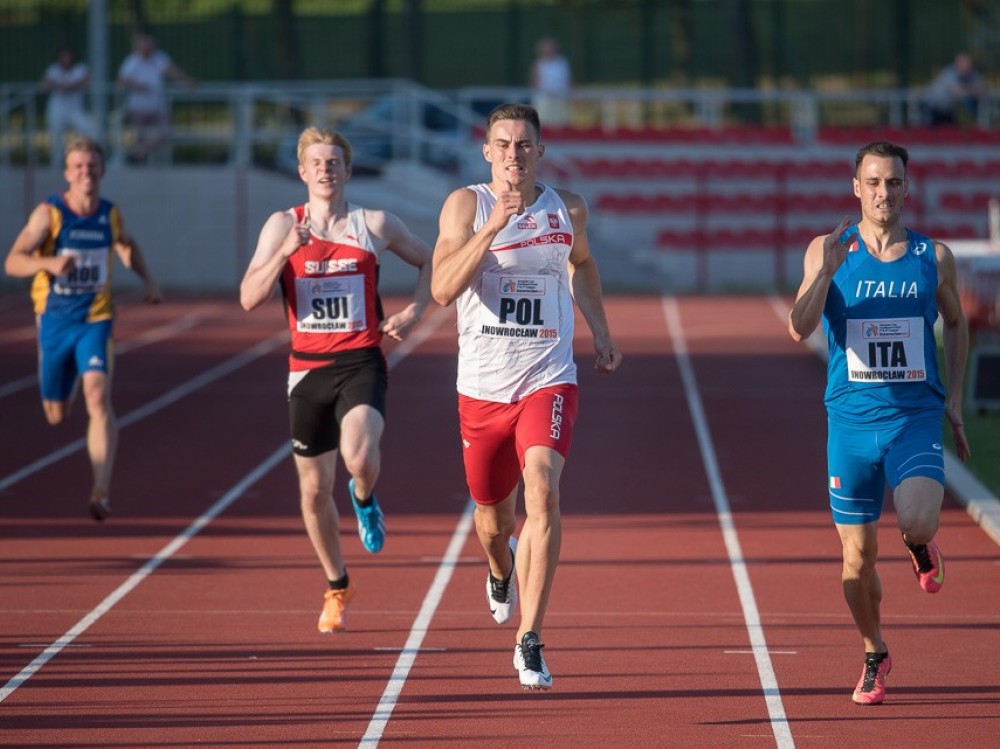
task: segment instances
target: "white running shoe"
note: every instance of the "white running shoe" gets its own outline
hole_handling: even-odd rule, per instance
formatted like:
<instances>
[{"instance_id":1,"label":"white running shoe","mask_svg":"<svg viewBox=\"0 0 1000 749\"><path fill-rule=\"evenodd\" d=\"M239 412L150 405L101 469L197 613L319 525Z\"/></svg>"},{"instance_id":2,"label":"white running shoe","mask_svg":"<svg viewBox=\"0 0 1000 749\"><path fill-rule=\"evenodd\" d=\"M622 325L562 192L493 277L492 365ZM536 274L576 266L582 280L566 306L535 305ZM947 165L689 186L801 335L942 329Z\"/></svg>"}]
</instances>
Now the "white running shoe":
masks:
<instances>
[{"instance_id":1,"label":"white running shoe","mask_svg":"<svg viewBox=\"0 0 1000 749\"><path fill-rule=\"evenodd\" d=\"M509 540L509 546L512 557L512 567L509 576L504 580L498 580L488 572L486 584L486 595L490 611L495 621L500 624L507 622L512 616L518 601L518 594L514 562L516 555L517 539L512 536Z\"/></svg>"},{"instance_id":2,"label":"white running shoe","mask_svg":"<svg viewBox=\"0 0 1000 749\"><path fill-rule=\"evenodd\" d=\"M530 631L525 633L520 644L515 645L513 663L515 668L519 673L519 680L523 689L548 689L552 687L553 679L541 651L544 646L539 642L536 634Z\"/></svg>"}]
</instances>

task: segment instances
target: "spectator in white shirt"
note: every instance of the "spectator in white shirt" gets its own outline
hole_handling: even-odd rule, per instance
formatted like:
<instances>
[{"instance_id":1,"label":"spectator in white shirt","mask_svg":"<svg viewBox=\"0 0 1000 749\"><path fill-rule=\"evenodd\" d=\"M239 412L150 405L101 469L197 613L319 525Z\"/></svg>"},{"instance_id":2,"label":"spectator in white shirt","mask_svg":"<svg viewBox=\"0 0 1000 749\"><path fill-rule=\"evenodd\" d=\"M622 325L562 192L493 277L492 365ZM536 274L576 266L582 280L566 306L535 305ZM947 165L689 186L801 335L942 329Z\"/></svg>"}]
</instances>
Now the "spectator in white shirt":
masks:
<instances>
[{"instance_id":1,"label":"spectator in white shirt","mask_svg":"<svg viewBox=\"0 0 1000 749\"><path fill-rule=\"evenodd\" d=\"M152 152L170 139L170 111L166 93L166 80L176 81L190 88L196 84L194 79L174 63L167 53L157 48L154 38L148 34L138 33L133 37L133 52L125 58L118 71L118 85L126 94L125 113L129 123L135 130L136 141L128 159L132 163L142 164L147 162Z\"/></svg>"},{"instance_id":2,"label":"spectator in white shirt","mask_svg":"<svg viewBox=\"0 0 1000 749\"><path fill-rule=\"evenodd\" d=\"M532 91L532 102L539 115L540 120L551 126L558 126L568 124L570 120L569 102L572 86L571 68L567 59L560 52L558 42L552 38L541 38L536 45L537 56L531 67L530 74L530 83Z\"/></svg>"},{"instance_id":3,"label":"spectator in white shirt","mask_svg":"<svg viewBox=\"0 0 1000 749\"><path fill-rule=\"evenodd\" d=\"M92 126L85 107L85 95L90 83L90 74L87 66L78 60L75 50L67 45L58 50L55 61L46 68L40 86L49 93L46 109L46 116L50 145L50 164L58 169L62 166L66 136L71 133L83 136L92 136Z\"/></svg>"}]
</instances>

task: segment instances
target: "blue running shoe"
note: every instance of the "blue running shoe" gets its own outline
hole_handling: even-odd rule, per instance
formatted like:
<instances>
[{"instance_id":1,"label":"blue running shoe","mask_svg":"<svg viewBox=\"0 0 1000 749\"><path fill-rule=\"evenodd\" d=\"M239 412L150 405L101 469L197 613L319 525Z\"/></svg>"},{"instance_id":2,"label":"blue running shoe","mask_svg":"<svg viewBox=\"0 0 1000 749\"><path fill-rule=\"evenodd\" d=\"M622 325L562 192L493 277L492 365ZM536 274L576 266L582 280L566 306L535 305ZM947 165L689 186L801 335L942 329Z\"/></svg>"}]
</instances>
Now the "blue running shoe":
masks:
<instances>
[{"instance_id":1,"label":"blue running shoe","mask_svg":"<svg viewBox=\"0 0 1000 749\"><path fill-rule=\"evenodd\" d=\"M366 507L360 507L354 490L355 483L353 478L349 481L348 488L354 510L358 519L358 528L359 536L366 550L371 553L378 553L383 547L385 536L385 529L384 516L375 496L371 495L371 504Z\"/></svg>"}]
</instances>

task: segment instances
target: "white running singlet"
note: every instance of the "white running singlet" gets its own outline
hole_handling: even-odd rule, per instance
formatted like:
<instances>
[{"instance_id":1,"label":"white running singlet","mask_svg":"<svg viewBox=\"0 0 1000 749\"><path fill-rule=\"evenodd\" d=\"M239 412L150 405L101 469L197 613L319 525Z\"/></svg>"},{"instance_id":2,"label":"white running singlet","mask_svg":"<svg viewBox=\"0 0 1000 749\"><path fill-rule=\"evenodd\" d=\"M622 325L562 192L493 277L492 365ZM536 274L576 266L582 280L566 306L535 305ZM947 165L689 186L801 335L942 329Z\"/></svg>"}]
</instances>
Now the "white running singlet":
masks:
<instances>
[{"instance_id":1,"label":"white running singlet","mask_svg":"<svg viewBox=\"0 0 1000 749\"><path fill-rule=\"evenodd\" d=\"M541 388L564 383L576 383L576 368L573 356L574 308L569 286L568 260L574 236L570 215L557 191L539 183L542 192L521 216L513 216L496 238L469 286L457 299L459 347L457 389L460 394L485 401L512 403ZM468 186L477 194L477 209L473 230L480 230L492 210L497 198L486 183Z\"/></svg>"}]
</instances>

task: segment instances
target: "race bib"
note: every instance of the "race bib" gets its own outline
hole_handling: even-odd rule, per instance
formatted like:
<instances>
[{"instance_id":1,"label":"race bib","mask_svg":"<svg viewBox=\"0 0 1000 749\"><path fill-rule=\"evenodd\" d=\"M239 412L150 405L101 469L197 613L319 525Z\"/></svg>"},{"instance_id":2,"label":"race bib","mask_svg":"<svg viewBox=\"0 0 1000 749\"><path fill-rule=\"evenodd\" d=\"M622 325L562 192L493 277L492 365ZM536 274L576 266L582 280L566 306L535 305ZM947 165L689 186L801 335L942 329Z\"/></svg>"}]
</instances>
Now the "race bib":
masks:
<instances>
[{"instance_id":1,"label":"race bib","mask_svg":"<svg viewBox=\"0 0 1000 749\"><path fill-rule=\"evenodd\" d=\"M297 331L307 333L345 333L363 331L367 326L364 293L364 277L359 274L324 278L296 278L297 320Z\"/></svg>"},{"instance_id":2,"label":"race bib","mask_svg":"<svg viewBox=\"0 0 1000 749\"><path fill-rule=\"evenodd\" d=\"M56 294L69 295L91 293L97 293L105 287L108 279L108 270L109 248L103 248L82 250L64 247L60 249L59 256L73 257L73 269L67 273L56 276L53 288Z\"/></svg>"},{"instance_id":3,"label":"race bib","mask_svg":"<svg viewBox=\"0 0 1000 749\"><path fill-rule=\"evenodd\" d=\"M853 382L924 382L926 378L923 319L919 317L879 320L869 319L847 320L846 335L846 356L849 380Z\"/></svg>"},{"instance_id":4,"label":"race bib","mask_svg":"<svg viewBox=\"0 0 1000 749\"><path fill-rule=\"evenodd\" d=\"M507 338L514 337L559 340L559 314L556 285L558 280L552 276L536 275L512 275L501 273L484 274L481 295L480 333L486 337Z\"/></svg>"}]
</instances>

